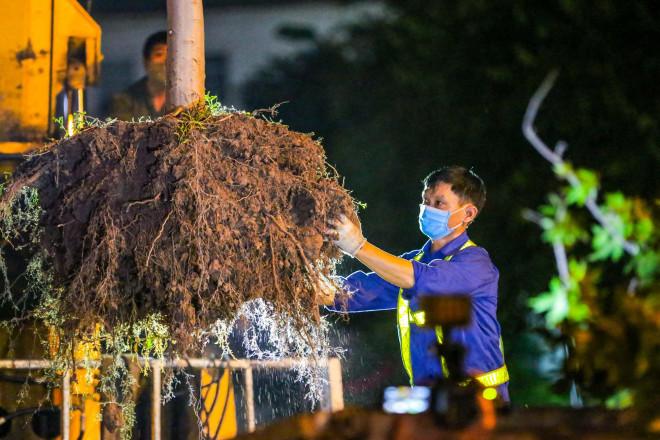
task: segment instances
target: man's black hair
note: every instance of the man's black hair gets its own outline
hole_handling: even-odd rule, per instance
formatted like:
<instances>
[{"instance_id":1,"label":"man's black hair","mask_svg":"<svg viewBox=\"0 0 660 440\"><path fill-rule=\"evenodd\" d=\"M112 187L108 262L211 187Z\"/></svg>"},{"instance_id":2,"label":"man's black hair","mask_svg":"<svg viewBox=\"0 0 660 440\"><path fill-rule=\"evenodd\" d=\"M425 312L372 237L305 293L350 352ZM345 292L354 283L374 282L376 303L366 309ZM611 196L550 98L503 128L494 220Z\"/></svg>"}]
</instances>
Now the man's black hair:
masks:
<instances>
[{"instance_id":1,"label":"man's black hair","mask_svg":"<svg viewBox=\"0 0 660 440\"><path fill-rule=\"evenodd\" d=\"M159 31L149 36L145 42L143 49L143 57L145 60L150 58L152 52L154 47L158 44L163 44L167 45L167 31Z\"/></svg>"},{"instance_id":2,"label":"man's black hair","mask_svg":"<svg viewBox=\"0 0 660 440\"><path fill-rule=\"evenodd\" d=\"M433 188L440 182L451 185L451 190L458 196L461 203L470 202L481 212L486 200L486 189L483 181L474 171L461 167L453 166L439 169L432 172L423 179L424 189Z\"/></svg>"}]
</instances>

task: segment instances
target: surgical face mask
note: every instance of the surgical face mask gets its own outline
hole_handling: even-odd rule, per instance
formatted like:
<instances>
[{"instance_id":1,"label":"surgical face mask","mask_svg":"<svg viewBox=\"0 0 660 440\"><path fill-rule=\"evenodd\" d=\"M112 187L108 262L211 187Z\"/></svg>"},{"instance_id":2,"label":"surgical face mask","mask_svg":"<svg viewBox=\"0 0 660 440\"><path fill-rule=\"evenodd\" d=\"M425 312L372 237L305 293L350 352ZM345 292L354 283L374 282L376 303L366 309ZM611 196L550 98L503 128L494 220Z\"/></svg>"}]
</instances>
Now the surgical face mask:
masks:
<instances>
[{"instance_id":1,"label":"surgical face mask","mask_svg":"<svg viewBox=\"0 0 660 440\"><path fill-rule=\"evenodd\" d=\"M420 231L432 240L436 240L444 237L451 233L456 228L461 225L460 224L452 228L448 228L448 222L451 215L464 209L468 206L459 209L453 212L446 211L432 207L428 205L421 204L420 206L419 221Z\"/></svg>"},{"instance_id":2,"label":"surgical face mask","mask_svg":"<svg viewBox=\"0 0 660 440\"><path fill-rule=\"evenodd\" d=\"M156 85L160 86L164 88L166 84L166 63L156 63L150 62L147 67L147 76L152 83Z\"/></svg>"}]
</instances>

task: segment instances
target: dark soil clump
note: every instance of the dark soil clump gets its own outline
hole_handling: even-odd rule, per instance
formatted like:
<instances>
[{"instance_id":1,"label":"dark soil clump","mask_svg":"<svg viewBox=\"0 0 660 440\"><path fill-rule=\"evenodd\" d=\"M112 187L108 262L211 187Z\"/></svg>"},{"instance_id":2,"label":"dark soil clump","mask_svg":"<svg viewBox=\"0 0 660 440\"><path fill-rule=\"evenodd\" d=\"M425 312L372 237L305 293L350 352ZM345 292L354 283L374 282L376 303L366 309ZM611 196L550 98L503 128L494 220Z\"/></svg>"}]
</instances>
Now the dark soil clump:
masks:
<instances>
[{"instance_id":1,"label":"dark soil clump","mask_svg":"<svg viewBox=\"0 0 660 440\"><path fill-rule=\"evenodd\" d=\"M291 131L285 126L238 113L202 117L193 110L177 118L169 116L152 123L115 122L105 127L89 127L25 161L4 188L0 204L12 207L3 214L22 209L27 202L15 201L24 186L37 189L37 206L43 210L38 224L43 228L38 241L28 242L25 233L12 237L5 233L5 242L22 243L24 255L43 257L38 269L47 272L49 305L41 301L38 315L47 325L57 325L65 342L91 334L99 323L107 334L158 314L173 343L164 351L168 355L198 355L206 340L204 336L219 320L231 324L247 302L263 298L274 318L291 321L295 330L311 347L315 343L306 326L319 320L317 297L318 285L332 270L340 252L322 237L328 219L353 210L353 201L334 175L327 171L323 147L308 135Z\"/></svg>"}]
</instances>

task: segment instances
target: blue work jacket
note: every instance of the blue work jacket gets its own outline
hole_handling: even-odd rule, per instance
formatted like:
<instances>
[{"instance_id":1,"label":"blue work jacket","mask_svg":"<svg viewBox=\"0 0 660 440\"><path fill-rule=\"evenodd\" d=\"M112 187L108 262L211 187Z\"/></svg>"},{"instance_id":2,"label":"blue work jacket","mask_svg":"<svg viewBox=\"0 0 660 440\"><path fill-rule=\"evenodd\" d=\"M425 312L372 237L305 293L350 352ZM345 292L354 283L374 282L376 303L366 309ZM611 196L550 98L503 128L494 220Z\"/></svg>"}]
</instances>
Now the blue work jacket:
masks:
<instances>
[{"instance_id":1,"label":"blue work jacket","mask_svg":"<svg viewBox=\"0 0 660 440\"><path fill-rule=\"evenodd\" d=\"M411 261L413 265L415 284L413 288L403 290L402 296L409 301L411 312L420 311L419 297L426 295L468 294L472 299L471 322L468 327L454 328L451 333L451 342L463 345L466 351L463 365L464 373L473 376L496 370L504 365L503 353L500 347L500 327L496 316L499 272L492 262L486 250L475 245L460 250L469 239L465 232L434 253L430 254L431 240L427 242L422 249L406 253L400 257ZM400 289L372 272L357 271L342 280L345 291L351 293L347 303L338 300L330 309L336 311L359 312L396 309ZM434 328L419 327L410 322L410 356L413 374L412 381L415 385L430 385L436 379L443 376L441 361L428 350L438 341ZM507 382L496 387L498 393L505 401L509 401L508 386ZM418 262L413 259L424 251Z\"/></svg>"}]
</instances>

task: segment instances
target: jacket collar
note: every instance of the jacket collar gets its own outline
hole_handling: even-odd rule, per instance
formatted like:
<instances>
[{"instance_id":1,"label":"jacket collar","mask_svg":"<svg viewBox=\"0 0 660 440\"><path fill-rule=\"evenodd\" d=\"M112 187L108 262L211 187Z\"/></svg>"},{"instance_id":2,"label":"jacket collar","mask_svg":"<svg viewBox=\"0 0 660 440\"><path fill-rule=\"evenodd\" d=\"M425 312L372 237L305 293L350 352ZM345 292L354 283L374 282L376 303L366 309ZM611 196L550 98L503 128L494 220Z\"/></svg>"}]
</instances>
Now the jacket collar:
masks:
<instances>
[{"instance_id":1,"label":"jacket collar","mask_svg":"<svg viewBox=\"0 0 660 440\"><path fill-rule=\"evenodd\" d=\"M432 257L429 259L443 259L450 255L453 255L458 252L463 245L469 240L466 230L464 232L440 249L431 255L429 255L432 242L431 240L428 240L422 249L425 255Z\"/></svg>"}]
</instances>

